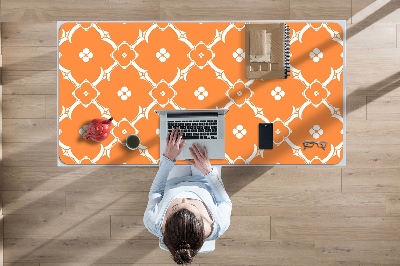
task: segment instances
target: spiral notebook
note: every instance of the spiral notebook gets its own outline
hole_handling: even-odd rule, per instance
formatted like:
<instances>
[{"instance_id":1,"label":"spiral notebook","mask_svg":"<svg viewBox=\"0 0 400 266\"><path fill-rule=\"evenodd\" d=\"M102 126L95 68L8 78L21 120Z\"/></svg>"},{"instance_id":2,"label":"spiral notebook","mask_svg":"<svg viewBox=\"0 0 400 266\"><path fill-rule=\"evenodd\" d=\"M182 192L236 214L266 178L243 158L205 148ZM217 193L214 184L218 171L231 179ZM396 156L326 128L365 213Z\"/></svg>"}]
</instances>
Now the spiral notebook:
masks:
<instances>
[{"instance_id":1,"label":"spiral notebook","mask_svg":"<svg viewBox=\"0 0 400 266\"><path fill-rule=\"evenodd\" d=\"M245 74L247 79L285 79L289 76L290 66L290 40L289 36L290 32L289 26L284 23L266 23L262 24L245 24L245 55Z\"/></svg>"}]
</instances>

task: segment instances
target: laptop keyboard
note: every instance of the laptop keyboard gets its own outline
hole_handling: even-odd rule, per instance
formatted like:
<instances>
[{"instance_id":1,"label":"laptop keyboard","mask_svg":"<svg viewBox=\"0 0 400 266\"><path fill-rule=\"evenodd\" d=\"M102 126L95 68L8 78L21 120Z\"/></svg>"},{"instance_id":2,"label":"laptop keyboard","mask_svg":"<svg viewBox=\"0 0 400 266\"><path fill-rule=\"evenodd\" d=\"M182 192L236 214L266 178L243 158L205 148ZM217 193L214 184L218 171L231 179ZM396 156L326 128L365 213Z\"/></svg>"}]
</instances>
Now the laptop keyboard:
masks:
<instances>
[{"instance_id":1,"label":"laptop keyboard","mask_svg":"<svg viewBox=\"0 0 400 266\"><path fill-rule=\"evenodd\" d=\"M217 139L217 120L208 119L206 120L196 120L174 121L168 121L168 132L172 132L172 129L178 127L179 129L184 131L183 139Z\"/></svg>"}]
</instances>

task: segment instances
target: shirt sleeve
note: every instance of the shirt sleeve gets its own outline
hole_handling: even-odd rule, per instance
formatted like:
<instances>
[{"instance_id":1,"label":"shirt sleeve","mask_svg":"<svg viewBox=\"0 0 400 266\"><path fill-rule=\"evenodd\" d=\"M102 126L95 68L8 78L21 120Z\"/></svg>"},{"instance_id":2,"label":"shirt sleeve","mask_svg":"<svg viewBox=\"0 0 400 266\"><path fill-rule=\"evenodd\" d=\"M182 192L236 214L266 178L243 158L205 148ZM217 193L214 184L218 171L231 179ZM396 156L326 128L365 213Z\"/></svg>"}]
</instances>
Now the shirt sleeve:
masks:
<instances>
[{"instance_id":1,"label":"shirt sleeve","mask_svg":"<svg viewBox=\"0 0 400 266\"><path fill-rule=\"evenodd\" d=\"M220 237L228 228L230 224L230 220L232 208L232 204L230 199L228 195L225 190L225 188L222 181L221 176L217 168L213 167L211 172L205 176L211 188L216 201L216 204L218 208L218 216L220 217L219 222L219 228L218 237Z\"/></svg>"},{"instance_id":2,"label":"shirt sleeve","mask_svg":"<svg viewBox=\"0 0 400 266\"><path fill-rule=\"evenodd\" d=\"M163 197L167 178L170 172L174 165L174 161L172 161L163 155L160 159L160 165L156 175L151 186L149 194L149 198L147 206L145 212L143 220L144 224L149 231L153 234L157 236L159 235L160 227L158 229L155 221L157 216L159 212L159 204Z\"/></svg>"}]
</instances>

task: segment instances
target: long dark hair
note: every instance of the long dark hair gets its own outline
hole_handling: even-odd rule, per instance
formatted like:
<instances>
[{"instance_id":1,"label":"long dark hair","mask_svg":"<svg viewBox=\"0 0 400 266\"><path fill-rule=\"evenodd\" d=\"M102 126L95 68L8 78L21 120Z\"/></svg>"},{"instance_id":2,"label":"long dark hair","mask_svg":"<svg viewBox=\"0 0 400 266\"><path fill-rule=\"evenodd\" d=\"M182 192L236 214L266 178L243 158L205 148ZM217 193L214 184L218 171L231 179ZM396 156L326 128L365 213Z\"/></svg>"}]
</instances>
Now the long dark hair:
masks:
<instances>
[{"instance_id":1,"label":"long dark hair","mask_svg":"<svg viewBox=\"0 0 400 266\"><path fill-rule=\"evenodd\" d=\"M171 253L173 260L178 264L184 264L191 263L204 243L205 239L204 223L202 219L197 217L187 209L183 208L174 213L167 218L163 235L165 245L166 245Z\"/></svg>"}]
</instances>

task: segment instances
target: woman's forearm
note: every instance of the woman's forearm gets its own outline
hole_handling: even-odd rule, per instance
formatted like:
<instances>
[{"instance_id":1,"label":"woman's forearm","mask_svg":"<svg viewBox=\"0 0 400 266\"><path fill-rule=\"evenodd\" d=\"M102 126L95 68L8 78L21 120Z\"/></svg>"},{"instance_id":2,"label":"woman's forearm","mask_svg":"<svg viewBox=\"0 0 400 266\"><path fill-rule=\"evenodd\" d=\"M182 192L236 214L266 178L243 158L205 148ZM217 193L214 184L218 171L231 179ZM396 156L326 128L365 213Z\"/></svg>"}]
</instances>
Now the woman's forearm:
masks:
<instances>
[{"instance_id":1,"label":"woman's forearm","mask_svg":"<svg viewBox=\"0 0 400 266\"><path fill-rule=\"evenodd\" d=\"M160 163L159 168L154 179L150 189L150 193L159 193L163 194L165 187L167 178L170 172L174 165L174 162L169 159L163 155L162 155L160 159Z\"/></svg>"}]
</instances>

